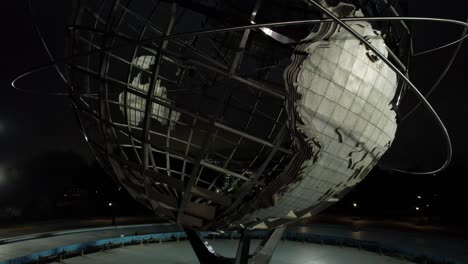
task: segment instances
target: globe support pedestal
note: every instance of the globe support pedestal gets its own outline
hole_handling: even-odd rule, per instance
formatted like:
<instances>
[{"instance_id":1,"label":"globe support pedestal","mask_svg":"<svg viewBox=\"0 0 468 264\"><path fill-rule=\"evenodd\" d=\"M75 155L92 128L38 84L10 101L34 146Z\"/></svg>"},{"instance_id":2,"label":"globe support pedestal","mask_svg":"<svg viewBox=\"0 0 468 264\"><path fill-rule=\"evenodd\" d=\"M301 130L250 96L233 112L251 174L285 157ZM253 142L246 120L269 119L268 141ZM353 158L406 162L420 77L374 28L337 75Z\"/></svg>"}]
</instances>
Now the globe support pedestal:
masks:
<instances>
[{"instance_id":1,"label":"globe support pedestal","mask_svg":"<svg viewBox=\"0 0 468 264\"><path fill-rule=\"evenodd\" d=\"M192 229L185 228L185 232L197 257L201 264L215 263L226 264L267 264L269 263L278 243L282 237L286 227L281 227L274 230L262 241L253 255L249 255L250 243L251 238L248 230L244 230L240 239L236 257L236 259L224 257L216 253L211 245L201 236L200 232Z\"/></svg>"}]
</instances>

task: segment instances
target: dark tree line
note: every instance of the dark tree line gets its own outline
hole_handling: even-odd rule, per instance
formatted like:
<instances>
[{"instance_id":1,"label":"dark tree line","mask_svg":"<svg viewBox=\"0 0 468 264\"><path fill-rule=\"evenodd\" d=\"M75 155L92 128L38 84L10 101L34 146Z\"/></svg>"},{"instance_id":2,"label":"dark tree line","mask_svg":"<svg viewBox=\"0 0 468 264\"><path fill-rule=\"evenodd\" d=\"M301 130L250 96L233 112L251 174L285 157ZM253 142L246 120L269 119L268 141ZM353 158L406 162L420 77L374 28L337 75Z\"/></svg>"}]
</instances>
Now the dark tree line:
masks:
<instances>
[{"instance_id":1,"label":"dark tree line","mask_svg":"<svg viewBox=\"0 0 468 264\"><path fill-rule=\"evenodd\" d=\"M0 208L15 208L21 210L21 218L28 219L48 219L70 217L86 217L107 216L111 214L124 215L145 215L149 213L132 199L125 190L116 184L104 171L96 161L89 162L77 153L71 152L50 152L18 163L8 170L8 183L0 188ZM113 203L110 209L109 203Z\"/></svg>"}]
</instances>

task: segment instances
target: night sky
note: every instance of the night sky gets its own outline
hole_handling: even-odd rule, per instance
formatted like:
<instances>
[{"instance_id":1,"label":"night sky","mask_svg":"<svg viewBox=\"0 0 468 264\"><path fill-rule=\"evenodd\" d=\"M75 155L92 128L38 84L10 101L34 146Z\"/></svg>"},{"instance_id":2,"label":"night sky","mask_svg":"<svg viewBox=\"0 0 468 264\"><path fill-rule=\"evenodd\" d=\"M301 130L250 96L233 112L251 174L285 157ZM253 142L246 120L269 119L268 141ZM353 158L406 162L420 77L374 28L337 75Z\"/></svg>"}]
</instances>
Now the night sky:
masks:
<instances>
[{"instance_id":1,"label":"night sky","mask_svg":"<svg viewBox=\"0 0 468 264\"><path fill-rule=\"evenodd\" d=\"M27 11L27 4L22 1L5 1L2 8L2 32L1 51L3 52L0 75L0 178L3 168L7 168L25 159L52 151L72 151L80 153L88 162L93 159L80 133L68 97L26 93L14 90L10 85L13 78L31 67L47 63L48 59L35 32ZM445 177L443 181L450 185L454 193L464 194L468 180L468 124L468 41L463 46L451 69L430 101L443 120L452 138L454 153L453 161L448 172L434 177ZM397 137L381 164L387 167L418 169L436 169L445 158L442 134L433 118L421 107L414 115L399 126ZM56 56L61 57L63 53L64 23L67 12L54 12L66 9L60 0L43 2L32 1L46 38ZM447 63L454 47L431 54L414 58L410 78L423 93L429 89ZM459 37L463 29L459 26L417 22L411 22L415 43L415 51L419 52L453 40ZM409 16L437 17L464 20L468 17L468 2L457 0L440 1L432 0L410 0ZM35 91L60 91L60 84L54 75L40 74L19 83L22 87ZM415 104L415 97L409 92L402 105L403 113ZM415 176L409 175L406 177L418 177L422 182L427 176Z\"/></svg>"},{"instance_id":2,"label":"night sky","mask_svg":"<svg viewBox=\"0 0 468 264\"><path fill-rule=\"evenodd\" d=\"M34 31L33 25L27 11L27 3L23 1L12 1L3 9L2 16L9 18L5 21L4 34L5 38L2 44L4 63L2 63L1 80L2 94L0 98L0 164L4 166L15 162L47 151L58 150L73 150L88 155L87 148L79 133L68 98L46 95L39 93L35 94L20 92L13 89L10 83L15 76L34 66L49 62L38 38ZM46 9L53 5L39 6L32 1L37 13L38 20L46 30L45 36L55 55L59 57L63 54L64 23L65 13L54 13ZM50 78L47 72L46 75L39 74L22 82L20 86L35 91L41 91L60 90L60 83L56 82L56 75ZM63 6L58 4L57 10L63 10ZM55 5L61 1L53 1Z\"/></svg>"},{"instance_id":3,"label":"night sky","mask_svg":"<svg viewBox=\"0 0 468 264\"><path fill-rule=\"evenodd\" d=\"M438 90L429 100L444 122L451 136L454 152L453 166L459 166L460 172L467 170L463 167L468 155L467 122L468 107L466 101L468 97L466 70L468 66L468 44L464 43L451 69L439 86ZM421 106L414 114L403 123L399 124L398 134L392 148L388 153L387 158L395 166L407 168L412 166L427 169L435 169L443 160L445 155L442 134L431 115ZM454 47L430 54L422 55L414 58L411 65L410 80L423 92L428 91L444 68L453 52ZM464 29L430 22L432 23L411 23L415 41L415 52L423 51L453 40L460 36ZM463 1L448 1L441 5L439 1L410 1L409 16L448 18L465 21L468 16L467 9L468 3ZM412 108L416 102L414 97L409 91L402 105L402 113L406 113L406 110Z\"/></svg>"}]
</instances>

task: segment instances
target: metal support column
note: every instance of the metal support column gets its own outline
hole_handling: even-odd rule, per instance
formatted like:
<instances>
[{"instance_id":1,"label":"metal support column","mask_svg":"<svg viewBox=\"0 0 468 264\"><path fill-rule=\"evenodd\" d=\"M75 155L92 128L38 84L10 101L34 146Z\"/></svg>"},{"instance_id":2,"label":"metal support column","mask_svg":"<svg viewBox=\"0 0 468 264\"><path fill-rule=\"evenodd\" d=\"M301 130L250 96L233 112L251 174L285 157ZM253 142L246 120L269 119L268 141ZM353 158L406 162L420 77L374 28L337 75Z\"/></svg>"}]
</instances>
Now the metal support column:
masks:
<instances>
[{"instance_id":1,"label":"metal support column","mask_svg":"<svg viewBox=\"0 0 468 264\"><path fill-rule=\"evenodd\" d=\"M248 230L243 230L242 235L240 239L236 256L235 263L236 264L247 264L249 259L250 242L250 238Z\"/></svg>"},{"instance_id":2,"label":"metal support column","mask_svg":"<svg viewBox=\"0 0 468 264\"><path fill-rule=\"evenodd\" d=\"M286 226L282 226L272 231L268 237L266 237L258 247L253 257L249 260L249 264L267 264L269 263L276 248L283 235L286 228Z\"/></svg>"},{"instance_id":3,"label":"metal support column","mask_svg":"<svg viewBox=\"0 0 468 264\"><path fill-rule=\"evenodd\" d=\"M261 243L256 250L253 256L249 255L251 237L250 234L250 230L246 229L242 231L242 235L239 242L237 253L235 259L224 257L216 253L212 246L203 238L199 231L187 228L184 228L186 234L197 257L201 264L217 263L224 264L267 264L269 263L276 248L284 233L286 226L283 226L272 231Z\"/></svg>"},{"instance_id":4,"label":"metal support column","mask_svg":"<svg viewBox=\"0 0 468 264\"><path fill-rule=\"evenodd\" d=\"M213 249L205 239L201 236L200 232L192 229L184 228L184 230L191 245L197 257L201 264L217 263L222 264L232 264L234 260L218 255Z\"/></svg>"}]
</instances>

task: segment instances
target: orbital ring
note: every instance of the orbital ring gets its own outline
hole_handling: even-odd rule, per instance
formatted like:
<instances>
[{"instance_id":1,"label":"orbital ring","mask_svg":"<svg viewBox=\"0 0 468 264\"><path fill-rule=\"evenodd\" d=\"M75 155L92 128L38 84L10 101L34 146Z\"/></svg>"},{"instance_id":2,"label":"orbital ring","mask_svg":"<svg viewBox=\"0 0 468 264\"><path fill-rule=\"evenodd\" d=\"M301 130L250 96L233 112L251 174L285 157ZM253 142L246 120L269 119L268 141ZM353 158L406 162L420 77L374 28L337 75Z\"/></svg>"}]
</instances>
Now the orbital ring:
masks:
<instances>
[{"instance_id":1,"label":"orbital ring","mask_svg":"<svg viewBox=\"0 0 468 264\"><path fill-rule=\"evenodd\" d=\"M221 33L231 31L239 31L247 29L257 29L263 27L279 27L291 25L316 24L320 24L335 21L332 19L314 19L310 20L301 20L278 22L257 24L233 27L185 33L169 35L162 37L149 39L145 39L127 44L117 46L112 49L116 49L136 44L138 45L147 42L163 40L175 39L184 37L197 36L216 33ZM37 66L24 72L17 77L13 79L11 83L12 87L20 91L31 92L30 90L20 88L15 84L23 78L29 75L49 68L54 67L58 64L63 64L70 60L91 55L97 55L111 50L105 49L97 49L92 51L55 60L48 64L40 66ZM454 24L461 25L468 29L468 22L465 22L456 20L435 18L419 17L356 17L354 18L342 18L341 21L351 22L358 21L393 21L397 20L406 21L430 21ZM452 42L440 46L424 52L427 52L448 47L463 41L468 35L468 34ZM69 29L74 29L92 31L96 33L101 33L103 32L88 28L74 26L70 26ZM121 36L116 34L115 36L130 41L130 40ZM49 93L52 95L65 95L63 94Z\"/></svg>"},{"instance_id":2,"label":"orbital ring","mask_svg":"<svg viewBox=\"0 0 468 264\"><path fill-rule=\"evenodd\" d=\"M134 44L139 44L161 40L167 40L185 37L205 35L224 32L258 28L263 27L279 27L291 25L309 24L331 22L335 22L341 25L373 51L407 83L430 111L437 121L443 131L447 145L447 157L443 166L436 170L428 172L405 172L415 174L434 174L446 168L451 160L452 152L452 148L449 135L442 121L430 104L411 82L384 56L377 51L372 45L368 43L358 34L348 27L343 21L388 21L397 20L401 21L405 20L414 21L429 21L442 22L462 25L467 29L468 23L455 20L434 18L408 17L372 17L346 18L340 19L331 14L331 19L307 20L303 20L258 24L236 27L218 29L169 35L157 38L145 39L128 44L115 47L112 49L117 49L120 47L128 46ZM107 49L100 49L73 56L68 57L45 66L35 68L24 73L12 81L12 86L17 90L16 82L24 77L33 73L38 72L51 67L57 67L58 63L62 63L74 58L97 54L108 51ZM444 48L463 41L468 35L464 35L460 39L432 50ZM323 7L311 0L316 5L325 12L329 13L329 11L324 9ZM82 30L85 28L71 26L69 29L77 29ZM59 69L56 71L63 77ZM89 30L91 31L100 33L96 30ZM47 45L43 42L48 52ZM395 171L403 171L395 169Z\"/></svg>"},{"instance_id":3,"label":"orbital ring","mask_svg":"<svg viewBox=\"0 0 468 264\"><path fill-rule=\"evenodd\" d=\"M459 42L453 53L449 61L444 69L440 75L431 88L424 96L427 99L436 89L440 83L444 78L448 72L459 52L463 43L463 40ZM417 110L421 104L421 102L418 102L415 106L402 117L401 120L403 122ZM463 38L466 34L468 32L468 28L465 28L461 36ZM413 57L418 55L429 53L427 52L423 52L413 56ZM439 50L437 49L432 49L428 52L432 51Z\"/></svg>"},{"instance_id":4,"label":"orbital ring","mask_svg":"<svg viewBox=\"0 0 468 264\"><path fill-rule=\"evenodd\" d=\"M396 73L399 75L402 80L406 83L425 106L430 112L436 120L444 135L444 138L446 142L446 159L444 163L441 167L437 169L432 171L422 172L411 172L398 169L391 169L398 172L402 172L412 174L423 175L434 174L446 169L450 162L452 158L452 146L450 137L446 128L444 124L441 119L431 105L410 80L392 63L382 53L348 25L342 21L331 12L321 5L314 0L308 0L318 8L324 13L331 17L335 22L339 24L371 50Z\"/></svg>"}]
</instances>

